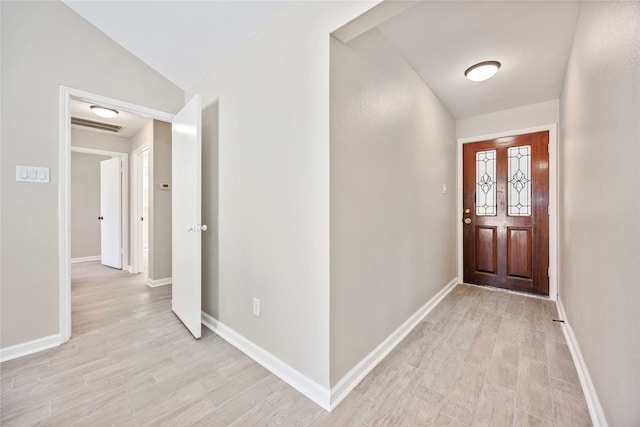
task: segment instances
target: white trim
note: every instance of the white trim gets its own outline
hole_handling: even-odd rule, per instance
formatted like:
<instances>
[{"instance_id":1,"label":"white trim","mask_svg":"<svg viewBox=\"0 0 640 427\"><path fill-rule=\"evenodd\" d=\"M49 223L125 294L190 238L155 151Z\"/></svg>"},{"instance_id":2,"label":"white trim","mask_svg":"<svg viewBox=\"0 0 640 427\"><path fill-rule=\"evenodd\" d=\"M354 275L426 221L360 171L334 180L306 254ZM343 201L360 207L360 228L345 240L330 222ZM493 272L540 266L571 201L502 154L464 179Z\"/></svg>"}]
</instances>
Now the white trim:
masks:
<instances>
[{"instance_id":1,"label":"white trim","mask_svg":"<svg viewBox=\"0 0 640 427\"><path fill-rule=\"evenodd\" d=\"M128 157L128 153L124 152L104 150L78 146L70 146L70 151L73 152L96 155L112 157Z\"/></svg>"},{"instance_id":2,"label":"white trim","mask_svg":"<svg viewBox=\"0 0 640 427\"><path fill-rule=\"evenodd\" d=\"M560 319L564 320L563 326L563 332L572 356L573 361L577 371L593 425L597 427L607 427L608 425L603 409L601 405L594 385L592 381L573 330L568 322L565 310L562 301L558 297L557 304L558 312Z\"/></svg>"},{"instance_id":3,"label":"white trim","mask_svg":"<svg viewBox=\"0 0 640 427\"><path fill-rule=\"evenodd\" d=\"M158 279L156 280L148 279L148 286L154 288L152 287L156 287L168 285L172 284L172 277L167 277L169 278Z\"/></svg>"},{"instance_id":4,"label":"white trim","mask_svg":"<svg viewBox=\"0 0 640 427\"><path fill-rule=\"evenodd\" d=\"M336 408L347 396L366 376L370 372L424 319L432 309L440 303L454 288L459 282L457 277L452 280L442 289L382 342L346 374L331 390L331 410Z\"/></svg>"},{"instance_id":5,"label":"white trim","mask_svg":"<svg viewBox=\"0 0 640 427\"><path fill-rule=\"evenodd\" d=\"M351 370L330 390L311 379L272 354L206 313L202 311L202 324L241 351L327 411L335 409L340 403L362 380L377 365L416 327L437 304L458 284L458 278L455 278L418 310Z\"/></svg>"},{"instance_id":6,"label":"white trim","mask_svg":"<svg viewBox=\"0 0 640 427\"><path fill-rule=\"evenodd\" d=\"M71 148L70 101L72 97L87 102L110 106L120 110L130 112L166 122L172 122L173 114L168 113L131 103L60 85L59 96L59 183L58 196L59 238L59 324L60 330L59 339L60 343L68 341L71 336L71 307L70 252L70 156Z\"/></svg>"},{"instance_id":7,"label":"white trim","mask_svg":"<svg viewBox=\"0 0 640 427\"><path fill-rule=\"evenodd\" d=\"M72 152L95 155L106 156L114 158L120 158L121 162L121 171L122 175L121 190L121 264L123 270L127 271L126 264L129 259L129 250L130 246L129 235L129 163L129 157L128 153L112 151L83 147L71 146L70 151Z\"/></svg>"},{"instance_id":8,"label":"white trim","mask_svg":"<svg viewBox=\"0 0 640 427\"><path fill-rule=\"evenodd\" d=\"M12 346L6 348L0 349L0 362L3 362L34 353L54 347L58 346L62 343L60 334L53 335L41 338Z\"/></svg>"},{"instance_id":9,"label":"white trim","mask_svg":"<svg viewBox=\"0 0 640 427\"><path fill-rule=\"evenodd\" d=\"M330 392L328 388L324 387L289 365L280 359L256 344L241 335L226 325L204 312L202 312L202 324L211 330L232 345L250 357L259 364L264 367L327 411L330 411Z\"/></svg>"},{"instance_id":10,"label":"white trim","mask_svg":"<svg viewBox=\"0 0 640 427\"><path fill-rule=\"evenodd\" d=\"M140 224L138 218L142 216L140 201L138 199L142 193L142 168L140 162L140 155L146 150L150 150L150 143L146 143L137 148L132 151L132 162L131 160L132 171L131 202L132 200L131 215L131 255L130 260L131 268L131 272L135 274L140 272L143 254L143 250L141 241ZM145 218L146 224L149 224L149 217Z\"/></svg>"},{"instance_id":11,"label":"white trim","mask_svg":"<svg viewBox=\"0 0 640 427\"><path fill-rule=\"evenodd\" d=\"M100 255L95 256L81 257L71 258L70 263L72 264L76 263L80 263L94 261L100 261L101 259L101 255Z\"/></svg>"},{"instance_id":12,"label":"white trim","mask_svg":"<svg viewBox=\"0 0 640 427\"><path fill-rule=\"evenodd\" d=\"M463 174L462 155L462 148L463 144L509 136L519 135L544 131L549 131L549 300L557 301L559 291L558 286L558 207L559 203L558 196L558 165L557 156L558 148L557 123L539 126L512 130L491 134L462 138L458 138L457 161L457 214L458 266L458 276L463 280L463 245L462 224L463 198L462 178Z\"/></svg>"}]
</instances>

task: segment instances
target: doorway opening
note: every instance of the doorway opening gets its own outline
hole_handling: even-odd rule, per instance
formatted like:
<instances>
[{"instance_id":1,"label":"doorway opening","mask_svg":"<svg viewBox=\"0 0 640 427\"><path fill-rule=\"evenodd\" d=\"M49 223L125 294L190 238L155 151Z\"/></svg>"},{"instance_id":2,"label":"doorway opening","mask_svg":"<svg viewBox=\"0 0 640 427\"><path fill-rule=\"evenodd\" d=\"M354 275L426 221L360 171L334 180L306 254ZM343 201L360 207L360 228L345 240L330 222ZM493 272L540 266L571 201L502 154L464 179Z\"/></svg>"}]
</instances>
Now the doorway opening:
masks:
<instances>
[{"instance_id":1,"label":"doorway opening","mask_svg":"<svg viewBox=\"0 0 640 427\"><path fill-rule=\"evenodd\" d=\"M62 344L71 338L71 192L71 177L72 127L71 123L72 115L72 105L74 101L80 101L94 105L106 106L124 112L132 113L147 119L154 119L164 122L171 122L173 118L172 114L167 113L130 103L67 87L60 86L60 149L59 168L60 172L59 189L59 289L59 316L61 339ZM122 236L117 239L122 242L122 268L130 271L129 252L129 234L128 183L124 184L121 193L125 214L121 216L122 224ZM128 160L129 147L120 154L123 159ZM128 161L122 166L123 177L128 171ZM95 146L90 146L83 149L91 149L99 151Z\"/></svg>"},{"instance_id":2,"label":"doorway opening","mask_svg":"<svg viewBox=\"0 0 640 427\"><path fill-rule=\"evenodd\" d=\"M71 263L98 261L106 266L118 269L127 268L129 234L128 229L128 154L73 145L70 149L71 153L71 231ZM72 144L80 141L72 139Z\"/></svg>"},{"instance_id":3,"label":"doorway opening","mask_svg":"<svg viewBox=\"0 0 640 427\"><path fill-rule=\"evenodd\" d=\"M548 131L464 144L463 149L463 208L464 282L544 295L548 295Z\"/></svg>"},{"instance_id":4,"label":"doorway opening","mask_svg":"<svg viewBox=\"0 0 640 427\"><path fill-rule=\"evenodd\" d=\"M460 139L458 149L458 276L466 282L499 287L546 296L555 301L558 293L557 279L558 275L557 258L557 137L556 124ZM509 194L511 185L516 193L520 190L528 194L527 180L507 178L509 166L509 143L516 156L523 150L518 147L528 145L513 142L524 138L529 134L548 134L548 148L544 148L545 153L540 153L544 159L533 165L538 169L539 179L547 179L548 190L541 199L534 201L539 205L535 214L541 220L542 234L548 233L548 237L541 241L536 237L534 228L529 227L534 213L524 210L516 203L509 207L511 199L515 200L518 194ZM505 157L497 173L504 175L501 179L503 189L498 184L498 179L491 179L492 165L485 190L492 182L496 186L478 197L479 181L474 174L479 171L473 167L473 177L467 176L468 185L476 187L465 195L464 152L470 152L473 160L487 152L498 151L487 147L473 151L470 144L494 140L494 146L499 146ZM505 221L510 219L523 223L509 225ZM488 223L499 218L503 221L499 224ZM479 178L486 178L483 172ZM495 192L495 200L490 198ZM513 174L519 172L515 167ZM483 208L478 211L479 203Z\"/></svg>"}]
</instances>

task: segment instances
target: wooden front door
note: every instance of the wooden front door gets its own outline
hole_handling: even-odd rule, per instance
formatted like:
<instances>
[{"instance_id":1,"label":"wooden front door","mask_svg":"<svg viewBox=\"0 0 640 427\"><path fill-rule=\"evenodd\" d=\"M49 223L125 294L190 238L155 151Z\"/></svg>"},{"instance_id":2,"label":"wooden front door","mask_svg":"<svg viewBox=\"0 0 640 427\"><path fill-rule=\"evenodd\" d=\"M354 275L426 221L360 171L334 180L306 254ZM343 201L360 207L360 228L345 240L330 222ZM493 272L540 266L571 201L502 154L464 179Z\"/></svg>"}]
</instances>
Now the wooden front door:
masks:
<instances>
[{"instance_id":1,"label":"wooden front door","mask_svg":"<svg viewBox=\"0 0 640 427\"><path fill-rule=\"evenodd\" d=\"M545 131L536 133L506 137L463 145L463 236L464 282L548 295L549 291L549 217L548 213L549 195L549 132Z\"/></svg>"}]
</instances>

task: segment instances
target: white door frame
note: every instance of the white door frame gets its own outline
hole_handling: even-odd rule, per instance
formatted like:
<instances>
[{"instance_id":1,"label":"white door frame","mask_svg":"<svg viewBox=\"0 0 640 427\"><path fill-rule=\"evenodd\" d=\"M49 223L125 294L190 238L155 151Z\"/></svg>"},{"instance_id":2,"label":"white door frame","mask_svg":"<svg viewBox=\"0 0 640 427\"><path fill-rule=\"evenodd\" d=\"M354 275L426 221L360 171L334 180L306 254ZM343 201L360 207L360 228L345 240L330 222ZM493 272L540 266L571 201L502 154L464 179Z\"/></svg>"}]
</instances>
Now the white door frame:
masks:
<instances>
[{"instance_id":1,"label":"white door frame","mask_svg":"<svg viewBox=\"0 0 640 427\"><path fill-rule=\"evenodd\" d=\"M71 336L71 289L70 266L70 187L71 117L70 103L72 98L87 102L109 106L122 110L167 122L172 122L173 114L168 113L123 101L60 85L59 96L59 184L58 192L59 226L59 311L60 343L67 342Z\"/></svg>"},{"instance_id":2,"label":"white door frame","mask_svg":"<svg viewBox=\"0 0 640 427\"><path fill-rule=\"evenodd\" d=\"M558 174L558 165L557 156L558 150L557 123L533 127L519 129L484 135L458 139L457 156L457 232L458 250L457 263L459 280L463 282L463 224L463 163L462 152L463 144L511 136L545 131L549 131L549 299L556 301L559 293L558 282L559 273L558 268Z\"/></svg>"},{"instance_id":3,"label":"white door frame","mask_svg":"<svg viewBox=\"0 0 640 427\"><path fill-rule=\"evenodd\" d=\"M141 174L142 170L141 155L145 150L149 150L149 168L153 168L150 156L151 152L150 144L147 143L135 149L132 153L133 158L132 163L132 180L133 184L131 194L132 205L131 214L131 272L135 274L140 272L140 266L142 262L140 258L142 243L140 237L140 223L138 219L142 215L140 201L142 186ZM146 225L149 226L149 218L145 218Z\"/></svg>"},{"instance_id":4,"label":"white door frame","mask_svg":"<svg viewBox=\"0 0 640 427\"><path fill-rule=\"evenodd\" d=\"M121 238L122 244L121 261L122 269L126 270L130 267L126 265L126 261L129 257L129 244L128 246L129 238L128 231L129 227L128 216L129 211L128 202L129 175L128 172L128 153L116 152L112 151L81 147L74 146L70 146L70 151L73 152L120 158L122 170L121 193L121 215L122 221Z\"/></svg>"}]
</instances>

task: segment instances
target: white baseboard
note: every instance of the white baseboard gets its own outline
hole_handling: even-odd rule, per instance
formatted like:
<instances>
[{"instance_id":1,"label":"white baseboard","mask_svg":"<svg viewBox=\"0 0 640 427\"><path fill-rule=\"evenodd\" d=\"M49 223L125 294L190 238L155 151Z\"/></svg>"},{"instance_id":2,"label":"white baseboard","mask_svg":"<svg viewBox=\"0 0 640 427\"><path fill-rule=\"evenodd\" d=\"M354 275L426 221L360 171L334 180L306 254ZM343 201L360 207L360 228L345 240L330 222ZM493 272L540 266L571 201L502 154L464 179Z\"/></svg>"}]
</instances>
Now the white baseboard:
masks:
<instances>
[{"instance_id":1,"label":"white baseboard","mask_svg":"<svg viewBox=\"0 0 640 427\"><path fill-rule=\"evenodd\" d=\"M49 336L20 344L0 349L0 362L3 362L34 353L57 346L61 344L61 335L59 334Z\"/></svg>"},{"instance_id":2,"label":"white baseboard","mask_svg":"<svg viewBox=\"0 0 640 427\"><path fill-rule=\"evenodd\" d=\"M151 287L157 287L171 284L172 282L172 277L167 277L169 278L165 278L156 280L148 279L148 286Z\"/></svg>"},{"instance_id":3,"label":"white baseboard","mask_svg":"<svg viewBox=\"0 0 640 427\"><path fill-rule=\"evenodd\" d=\"M379 363L395 348L458 283L459 279L455 278L418 310L368 355L352 369L331 389L322 386L309 378L264 349L252 342L206 313L202 311L202 323L208 328L300 392L327 411L333 410L364 378Z\"/></svg>"},{"instance_id":4,"label":"white baseboard","mask_svg":"<svg viewBox=\"0 0 640 427\"><path fill-rule=\"evenodd\" d=\"M290 385L324 409L330 411L330 393L328 388L322 386L272 354L206 313L202 311L202 323L208 328L235 347Z\"/></svg>"},{"instance_id":5,"label":"white baseboard","mask_svg":"<svg viewBox=\"0 0 640 427\"><path fill-rule=\"evenodd\" d=\"M97 256L79 257L75 258L71 258L70 261L71 264L76 263L88 262L93 261L100 261L102 256L98 255Z\"/></svg>"},{"instance_id":6,"label":"white baseboard","mask_svg":"<svg viewBox=\"0 0 640 427\"><path fill-rule=\"evenodd\" d=\"M370 372L423 320L426 316L459 282L458 278L454 278L442 289L382 342L343 377L331 390L331 399L330 410L336 408L342 401L366 376Z\"/></svg>"},{"instance_id":7,"label":"white baseboard","mask_svg":"<svg viewBox=\"0 0 640 427\"><path fill-rule=\"evenodd\" d=\"M607 427L608 425L603 409L598 398L596 390L589 373L574 333L568 321L564 307L560 298L558 298L557 305L560 319L564 320L563 332L572 356L580 381L592 421L593 425L597 427Z\"/></svg>"}]
</instances>

